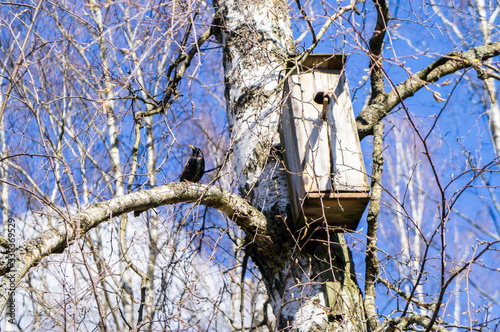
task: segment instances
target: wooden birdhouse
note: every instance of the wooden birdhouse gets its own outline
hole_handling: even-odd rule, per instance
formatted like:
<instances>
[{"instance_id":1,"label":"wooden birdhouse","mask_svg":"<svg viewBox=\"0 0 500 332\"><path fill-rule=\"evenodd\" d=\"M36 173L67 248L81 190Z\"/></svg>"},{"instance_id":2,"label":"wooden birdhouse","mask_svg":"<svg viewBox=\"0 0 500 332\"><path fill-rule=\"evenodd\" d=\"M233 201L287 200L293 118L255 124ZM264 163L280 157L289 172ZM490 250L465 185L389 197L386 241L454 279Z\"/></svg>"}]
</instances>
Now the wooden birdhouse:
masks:
<instances>
[{"instance_id":1,"label":"wooden birdhouse","mask_svg":"<svg viewBox=\"0 0 500 332\"><path fill-rule=\"evenodd\" d=\"M369 200L369 188L353 111L344 69L345 57L341 55L319 55L310 55L297 70L285 82L285 96L280 126L281 139L292 205L292 212L296 230L304 226L312 227L323 226L325 222L337 231L355 231Z\"/></svg>"}]
</instances>

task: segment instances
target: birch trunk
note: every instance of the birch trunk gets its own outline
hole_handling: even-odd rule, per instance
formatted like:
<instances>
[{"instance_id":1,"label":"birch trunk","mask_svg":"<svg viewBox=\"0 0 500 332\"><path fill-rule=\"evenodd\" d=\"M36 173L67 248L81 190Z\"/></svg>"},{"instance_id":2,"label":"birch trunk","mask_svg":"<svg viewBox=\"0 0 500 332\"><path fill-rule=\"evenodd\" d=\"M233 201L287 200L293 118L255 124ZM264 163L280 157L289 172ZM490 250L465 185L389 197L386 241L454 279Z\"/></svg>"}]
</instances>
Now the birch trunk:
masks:
<instances>
[{"instance_id":1,"label":"birch trunk","mask_svg":"<svg viewBox=\"0 0 500 332\"><path fill-rule=\"evenodd\" d=\"M118 132L115 113L115 96L113 84L110 74L111 73L110 66L108 59L108 49L105 40L106 34L111 41L111 34L105 27L105 21L100 7L95 0L88 0L89 4L93 6L91 11L93 19L96 24L99 35L96 36L99 44L99 53L103 70L103 80L102 87L104 91L101 95L103 111L106 112L109 143L109 154L113 170L115 185L115 196L123 196L125 193L125 187L120 154ZM125 317L128 322L134 321L133 304L133 300L130 294L123 292ZM123 283L127 285L131 285L131 276L127 268L127 263L123 260L120 265L120 270L125 272L123 275ZM127 216L123 215L120 225L120 243L124 242L122 236L126 232L122 232L122 225L126 225L126 220Z\"/></svg>"},{"instance_id":2,"label":"birch trunk","mask_svg":"<svg viewBox=\"0 0 500 332\"><path fill-rule=\"evenodd\" d=\"M497 97L497 91L495 81L493 78L486 78L484 81L484 86L489 95L490 102L489 109L486 110L489 118L490 127L490 131L494 148L497 156L500 156L500 109ZM491 42L491 30L494 29L491 21L486 12L486 4L484 0L477 0L477 8L480 18L480 29L483 36L483 40L485 44ZM486 62L491 63L491 59Z\"/></svg>"},{"instance_id":3,"label":"birch trunk","mask_svg":"<svg viewBox=\"0 0 500 332\"><path fill-rule=\"evenodd\" d=\"M6 161L2 161L0 164L1 193L0 199L1 203L0 207L2 211L3 235L6 240L10 239L9 234L11 229L15 228L15 224L12 225L9 216L10 211L9 200L9 192L8 177L9 169ZM5 158L8 154L6 142L5 127L4 118L0 117L0 158ZM4 317L4 327L6 331L14 331L15 327L9 310L6 310ZM15 293L13 293L9 299L7 306L9 308L15 308ZM0 104L3 104L3 97L0 93ZM4 74L4 70L1 71L2 77ZM15 242L11 244L15 247Z\"/></svg>"},{"instance_id":4,"label":"birch trunk","mask_svg":"<svg viewBox=\"0 0 500 332\"><path fill-rule=\"evenodd\" d=\"M294 236L289 205L289 198L285 171L280 162L271 156L270 152L279 142L278 128L280 117L280 107L282 92L279 82L287 62L294 50L290 19L287 2L274 0L214 1L216 12L216 22L221 28L216 35L223 48L223 59L226 90L227 114L235 163L235 170L239 185L240 194L265 214L272 236L266 247L249 239L247 249L262 274L277 322L277 329L294 329L300 331L366 331L361 294L354 277L354 268L343 235L331 237L329 245L315 245L306 250L300 248Z\"/></svg>"}]
</instances>

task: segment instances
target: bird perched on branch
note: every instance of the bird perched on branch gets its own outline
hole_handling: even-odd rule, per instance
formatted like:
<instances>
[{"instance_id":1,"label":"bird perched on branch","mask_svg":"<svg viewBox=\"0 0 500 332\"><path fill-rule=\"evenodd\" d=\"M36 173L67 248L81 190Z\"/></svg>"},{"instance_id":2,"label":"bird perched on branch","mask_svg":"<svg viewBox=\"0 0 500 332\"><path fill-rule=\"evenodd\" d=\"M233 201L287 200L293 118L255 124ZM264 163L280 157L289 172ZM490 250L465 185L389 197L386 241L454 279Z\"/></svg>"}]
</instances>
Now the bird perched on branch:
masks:
<instances>
[{"instance_id":1,"label":"bird perched on branch","mask_svg":"<svg viewBox=\"0 0 500 332\"><path fill-rule=\"evenodd\" d=\"M180 182L191 182L195 183L199 181L203 175L205 168L205 164L204 157L202 151L198 148L188 145L192 150L192 154L191 156L185 165L180 178Z\"/></svg>"}]
</instances>

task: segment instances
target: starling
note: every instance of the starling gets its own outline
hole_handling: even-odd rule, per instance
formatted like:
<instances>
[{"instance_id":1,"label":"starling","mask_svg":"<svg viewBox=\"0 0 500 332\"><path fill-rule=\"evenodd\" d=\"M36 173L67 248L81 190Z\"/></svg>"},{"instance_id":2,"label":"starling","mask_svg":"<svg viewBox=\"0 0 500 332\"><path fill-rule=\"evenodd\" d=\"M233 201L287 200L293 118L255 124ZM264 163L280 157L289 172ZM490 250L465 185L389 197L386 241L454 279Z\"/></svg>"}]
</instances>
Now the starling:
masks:
<instances>
[{"instance_id":1,"label":"starling","mask_svg":"<svg viewBox=\"0 0 500 332\"><path fill-rule=\"evenodd\" d=\"M180 182L191 182L195 183L199 181L203 175L205 168L205 164L203 155L202 151L198 148L189 145L192 150L192 154L185 166L180 177Z\"/></svg>"}]
</instances>

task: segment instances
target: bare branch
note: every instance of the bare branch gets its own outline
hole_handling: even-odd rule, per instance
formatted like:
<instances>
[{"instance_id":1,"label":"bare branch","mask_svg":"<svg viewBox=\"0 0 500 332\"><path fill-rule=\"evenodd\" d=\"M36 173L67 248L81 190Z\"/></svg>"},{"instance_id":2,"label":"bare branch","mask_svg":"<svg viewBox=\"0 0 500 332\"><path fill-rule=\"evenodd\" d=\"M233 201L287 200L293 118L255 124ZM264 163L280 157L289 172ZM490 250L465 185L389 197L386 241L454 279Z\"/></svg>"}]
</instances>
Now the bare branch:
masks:
<instances>
[{"instance_id":1,"label":"bare branch","mask_svg":"<svg viewBox=\"0 0 500 332\"><path fill-rule=\"evenodd\" d=\"M371 104L360 113L356 120L359 135L360 139L373 134L373 126L384 117L403 100L414 95L420 89L430 83L436 82L443 77L454 73L462 69L473 67L482 66L481 62L493 57L500 55L500 42L495 42L472 48L465 52L451 52L443 56L428 66L398 85L393 87L392 91L386 94L384 98Z\"/></svg>"},{"instance_id":2,"label":"bare branch","mask_svg":"<svg viewBox=\"0 0 500 332\"><path fill-rule=\"evenodd\" d=\"M402 331L406 330L411 325L416 324L425 328L429 326L430 322L430 318L426 316L418 314L413 314L409 316L399 317L386 320L383 325L378 328L375 332L379 332L384 331L388 332L397 331ZM441 332L447 332L450 331L441 326L436 326L432 328L432 331Z\"/></svg>"},{"instance_id":3,"label":"bare branch","mask_svg":"<svg viewBox=\"0 0 500 332\"><path fill-rule=\"evenodd\" d=\"M22 45L20 49L19 56L15 64L15 67L12 73L11 78L9 81L8 86L4 95L7 96L3 100L2 104L0 106L0 120L2 119L7 106L10 94L14 86L15 81L19 71L24 63L26 59L25 48L29 40L29 38L34 26L42 4L44 0L40 0L36 8L31 21L30 25L28 29ZM6 70L7 74L10 70Z\"/></svg>"},{"instance_id":4,"label":"bare branch","mask_svg":"<svg viewBox=\"0 0 500 332\"><path fill-rule=\"evenodd\" d=\"M379 282L388 288L394 291L400 296L406 300L406 301L411 302L419 306L420 307L428 308L429 309L433 309L436 307L436 303L432 302L430 303L426 302L422 302L412 296L411 297L395 285L388 281L378 276L377 281L378 282Z\"/></svg>"},{"instance_id":5,"label":"bare branch","mask_svg":"<svg viewBox=\"0 0 500 332\"><path fill-rule=\"evenodd\" d=\"M316 34L312 25L311 21L307 15L300 2L300 0L295 0L296 3L298 8L305 20L312 35L312 39L313 43L317 43L317 39Z\"/></svg>"},{"instance_id":6,"label":"bare branch","mask_svg":"<svg viewBox=\"0 0 500 332\"><path fill-rule=\"evenodd\" d=\"M9 297L14 290L10 283L17 285L30 269L35 266L44 258L53 253L61 253L81 235L86 233L100 224L111 219L133 211L147 209L169 204L195 202L220 210L237 223L247 234L251 235L255 242L269 242L267 235L266 219L259 211L250 205L247 201L233 193L223 190L218 187L199 184L179 183L172 183L167 185L122 196L116 197L105 202L94 204L84 211L77 214L73 217L74 223L70 225L62 222L54 227L27 241L10 254L16 257L14 264L10 267L6 256L0 260L0 275L8 275L3 278L0 288L0 311L3 311Z\"/></svg>"}]
</instances>

